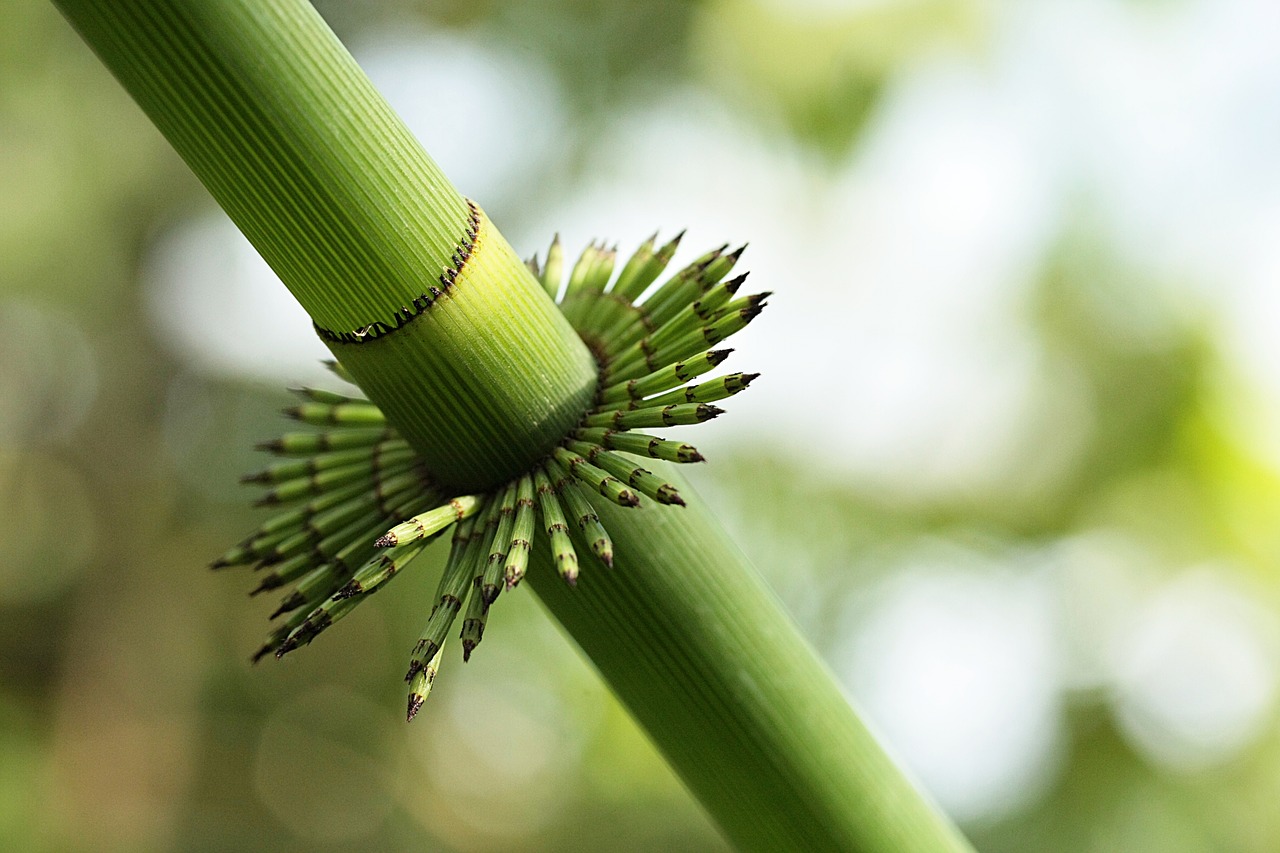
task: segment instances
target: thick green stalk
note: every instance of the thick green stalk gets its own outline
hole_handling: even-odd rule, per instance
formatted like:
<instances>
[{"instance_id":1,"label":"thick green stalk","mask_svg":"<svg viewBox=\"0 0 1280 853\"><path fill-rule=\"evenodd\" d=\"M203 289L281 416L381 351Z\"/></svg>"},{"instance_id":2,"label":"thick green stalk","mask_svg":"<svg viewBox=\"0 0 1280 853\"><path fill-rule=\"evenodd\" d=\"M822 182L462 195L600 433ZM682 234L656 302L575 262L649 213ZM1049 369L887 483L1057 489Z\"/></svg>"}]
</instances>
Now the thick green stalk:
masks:
<instances>
[{"instance_id":1,"label":"thick green stalk","mask_svg":"<svg viewBox=\"0 0 1280 853\"><path fill-rule=\"evenodd\" d=\"M489 487L522 473L576 423L595 389L594 360L560 313L482 213L459 195L310 5L296 0L59 0L59 6L307 310L329 345L369 395L387 414L443 484L465 492ZM468 385L502 392L467 395ZM440 122L450 122L444 97ZM536 377L536 381L510 382L512 376Z\"/></svg>"},{"instance_id":2,"label":"thick green stalk","mask_svg":"<svg viewBox=\"0 0 1280 853\"><path fill-rule=\"evenodd\" d=\"M398 310L433 284L458 247L470 214L464 201L308 4L295 2L148 2L144 0L62 0L57 4L268 262L319 326L344 332L393 318Z\"/></svg>"},{"instance_id":3,"label":"thick green stalk","mask_svg":"<svg viewBox=\"0 0 1280 853\"><path fill-rule=\"evenodd\" d=\"M595 381L591 358L562 317L495 231L451 188L310 7L298 0L57 0L68 18L149 114L313 317L352 374L435 472L451 485L487 487L524 470L575 424ZM577 590L564 587L544 549L537 549L530 581L732 840L747 850L964 850L964 842L898 772L862 726L830 676L730 542L694 500L687 508L600 509L615 537L616 567L584 571Z\"/></svg>"},{"instance_id":4,"label":"thick green stalk","mask_svg":"<svg viewBox=\"0 0 1280 853\"><path fill-rule=\"evenodd\" d=\"M956 851L969 849L963 838L905 778L858 719L833 678L747 561L673 465L656 461L650 466L687 498L688 507L665 507L650 502L640 509L624 509L601 501L596 508L615 541L615 565L609 572L592 565L573 589L562 583L547 549L537 549L529 580L542 601L580 647L738 849L766 851Z\"/></svg>"}]
</instances>

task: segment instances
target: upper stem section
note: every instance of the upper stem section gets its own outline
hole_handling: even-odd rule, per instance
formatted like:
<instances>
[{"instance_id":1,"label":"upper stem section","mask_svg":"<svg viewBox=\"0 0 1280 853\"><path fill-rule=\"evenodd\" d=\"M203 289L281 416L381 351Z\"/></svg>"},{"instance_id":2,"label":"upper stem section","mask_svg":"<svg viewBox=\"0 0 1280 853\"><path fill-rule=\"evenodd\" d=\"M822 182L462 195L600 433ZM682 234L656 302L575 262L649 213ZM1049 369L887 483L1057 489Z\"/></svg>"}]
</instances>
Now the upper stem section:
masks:
<instances>
[{"instance_id":1,"label":"upper stem section","mask_svg":"<svg viewBox=\"0 0 1280 853\"><path fill-rule=\"evenodd\" d=\"M365 391L420 454L442 485L470 491L492 487L528 470L580 419L594 391L597 369L589 352L500 234L456 191L306 0L55 0L64 13L181 155L315 321L326 341ZM460 93L441 93L441 122L451 120L445 111Z\"/></svg>"},{"instance_id":2,"label":"upper stem section","mask_svg":"<svg viewBox=\"0 0 1280 853\"><path fill-rule=\"evenodd\" d=\"M311 6L299 0L56 0L62 11L167 138L319 326L341 332L388 320L427 288L447 265L466 229L469 212L465 202Z\"/></svg>"}]
</instances>

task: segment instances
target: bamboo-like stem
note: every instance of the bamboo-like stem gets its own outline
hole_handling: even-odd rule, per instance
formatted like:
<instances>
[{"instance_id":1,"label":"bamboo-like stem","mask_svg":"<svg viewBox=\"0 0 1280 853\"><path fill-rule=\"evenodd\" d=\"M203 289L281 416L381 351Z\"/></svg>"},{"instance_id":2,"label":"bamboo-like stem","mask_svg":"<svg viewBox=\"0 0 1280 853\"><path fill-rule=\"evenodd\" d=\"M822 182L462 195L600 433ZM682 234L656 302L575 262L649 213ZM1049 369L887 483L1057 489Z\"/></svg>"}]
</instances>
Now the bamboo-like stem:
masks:
<instances>
[{"instance_id":1,"label":"bamboo-like stem","mask_svg":"<svg viewBox=\"0 0 1280 853\"><path fill-rule=\"evenodd\" d=\"M416 303L443 271L467 272L458 255L475 249L477 214L444 179L309 5L299 0L55 0L68 18L159 127L321 327L341 333L417 317L370 343L352 335L333 345L352 374L435 473L451 483L487 488L546 454L548 437L566 434L586 407L595 373L589 354L539 286L492 231L487 261L473 265L465 287ZM964 841L896 769L857 718L830 675L727 538L693 498L688 507L599 508L615 538L616 566L583 572L576 590L565 586L545 549L534 549L529 582L594 663L735 845L760 850L940 851L965 849ZM662 476L690 495L680 478L663 469Z\"/></svg>"},{"instance_id":2,"label":"bamboo-like stem","mask_svg":"<svg viewBox=\"0 0 1280 853\"><path fill-rule=\"evenodd\" d=\"M470 215L465 202L307 2L171 2L167 0L58 0L58 6L286 284L319 326L344 331L394 317L398 310L424 291L449 264Z\"/></svg>"},{"instance_id":3,"label":"bamboo-like stem","mask_svg":"<svg viewBox=\"0 0 1280 853\"><path fill-rule=\"evenodd\" d=\"M738 849L766 851L968 851L965 840L900 772L852 710L847 698L741 553L672 465L656 461L652 467L689 499L687 508L648 504L637 510L598 502L599 516L614 536L615 564L611 571L584 572L574 589L562 583L547 549L537 549L528 580L544 604L583 651Z\"/></svg>"},{"instance_id":4,"label":"bamboo-like stem","mask_svg":"<svg viewBox=\"0 0 1280 853\"><path fill-rule=\"evenodd\" d=\"M541 287L478 210L459 195L311 6L301 0L57 0L64 14L161 130L315 321L327 343L374 402L387 414L442 484L463 492L485 489L523 473L578 421L596 386L595 361ZM441 122L449 122L447 97L442 97ZM496 392L467 395L468 385ZM512 376L537 377L536 381L510 382Z\"/></svg>"}]
</instances>

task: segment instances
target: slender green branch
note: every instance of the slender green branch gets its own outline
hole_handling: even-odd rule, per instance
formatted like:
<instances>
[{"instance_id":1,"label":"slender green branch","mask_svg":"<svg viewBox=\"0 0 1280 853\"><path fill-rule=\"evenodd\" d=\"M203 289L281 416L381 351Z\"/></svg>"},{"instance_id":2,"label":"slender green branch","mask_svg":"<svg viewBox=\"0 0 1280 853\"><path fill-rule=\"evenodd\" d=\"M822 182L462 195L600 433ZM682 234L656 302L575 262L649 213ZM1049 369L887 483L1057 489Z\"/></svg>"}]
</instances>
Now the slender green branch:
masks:
<instances>
[{"instance_id":1,"label":"slender green branch","mask_svg":"<svg viewBox=\"0 0 1280 853\"><path fill-rule=\"evenodd\" d=\"M586 410L595 380L595 364L574 331L494 229L450 186L309 5L297 0L57 0L64 13L149 115L302 303L357 382L444 484L490 491L507 481L501 513L493 502L482 523L504 532L493 541L528 544L527 533L504 534L513 517L527 529L535 466ZM857 718L832 678L718 526L692 500L689 507L599 508L614 537L615 568L585 571L576 590L566 587L544 548L534 552L529 577L534 589L591 659L732 841L744 849L930 851L966 849L963 839L899 773ZM369 524L417 498L399 479L414 477L390 433L371 427L353 431L352 447L378 446L388 467L373 511L352 502L331 518L319 503L300 512L316 526ZM366 584L380 584L404 562L394 555L372 563L337 595L322 598L326 622L295 622L308 638L354 606ZM228 565L258 553L292 554L285 531L231 550L219 563ZM647 373L649 355L641 350L618 361L616 378ZM464 621L464 649L474 648L487 604ZM410 677L427 685L440 660L437 648ZM324 410L325 417L370 416L369 406ZM329 479L348 477L342 456L327 459ZM319 480L303 476L272 491L307 490ZM307 569L306 561L277 563L271 577ZM457 539L456 550L469 556L477 539ZM356 538L352 553L373 551L373 541ZM305 583L331 583L322 566ZM343 555L344 537L321 541ZM611 553L600 539L593 550L604 559ZM282 449L310 439L286 437Z\"/></svg>"}]
</instances>

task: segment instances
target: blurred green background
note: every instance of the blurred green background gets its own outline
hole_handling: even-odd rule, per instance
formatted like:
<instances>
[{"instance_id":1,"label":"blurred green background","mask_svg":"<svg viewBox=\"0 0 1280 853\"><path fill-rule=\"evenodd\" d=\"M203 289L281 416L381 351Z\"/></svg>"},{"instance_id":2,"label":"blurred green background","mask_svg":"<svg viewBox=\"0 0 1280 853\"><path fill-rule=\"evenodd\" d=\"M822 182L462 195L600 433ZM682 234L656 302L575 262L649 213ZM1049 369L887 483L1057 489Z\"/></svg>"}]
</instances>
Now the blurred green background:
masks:
<instances>
[{"instance_id":1,"label":"blurred green background","mask_svg":"<svg viewBox=\"0 0 1280 853\"><path fill-rule=\"evenodd\" d=\"M532 254L558 229L573 252L596 236L633 248L654 229L690 228L686 253L747 238L754 283L778 294L730 364L765 376L700 435L699 485L893 750L985 851L1271 851L1280 847L1280 734L1277 705L1280 525L1280 57L1273 45L1280 9L1265 0L678 0L413 3L329 0L320 8L463 192L480 200L522 253ZM292 850L702 850L723 847L712 827L528 592L514 595L492 616L488 641L468 666L451 657L422 716L406 727L401 672L433 590L438 552L310 649L278 664L248 665L275 601L247 600L248 578L204 566L257 523L236 475L258 466L251 445L280 431L286 383L324 381L309 324L171 151L47 2L4 0L0 4L0 729L0 849L29 851ZM443 99L457 111L448 127L429 121Z\"/></svg>"}]
</instances>

